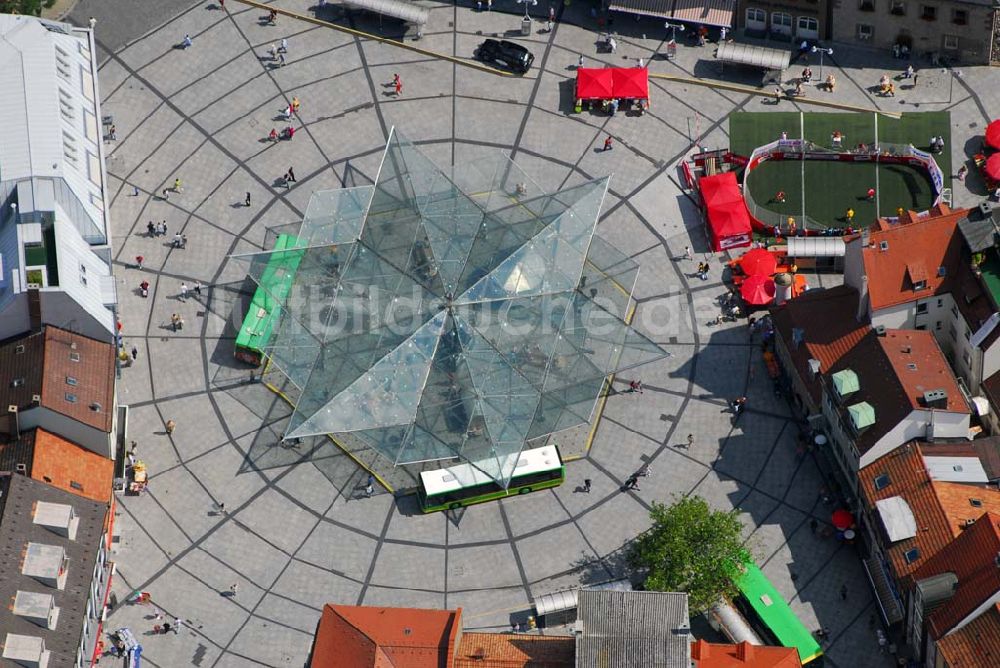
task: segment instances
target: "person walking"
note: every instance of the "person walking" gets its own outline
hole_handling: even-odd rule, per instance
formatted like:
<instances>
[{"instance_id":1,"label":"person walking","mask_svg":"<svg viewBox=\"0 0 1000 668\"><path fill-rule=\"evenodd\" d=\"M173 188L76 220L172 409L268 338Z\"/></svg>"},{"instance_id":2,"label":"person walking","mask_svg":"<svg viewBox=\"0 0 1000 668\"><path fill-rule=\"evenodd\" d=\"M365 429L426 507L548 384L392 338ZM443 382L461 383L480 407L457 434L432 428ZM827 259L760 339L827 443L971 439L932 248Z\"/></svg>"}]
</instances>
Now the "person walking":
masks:
<instances>
[{"instance_id":1,"label":"person walking","mask_svg":"<svg viewBox=\"0 0 1000 668\"><path fill-rule=\"evenodd\" d=\"M604 141L603 150L603 151L613 150L612 142L612 138L609 134Z\"/></svg>"},{"instance_id":2,"label":"person walking","mask_svg":"<svg viewBox=\"0 0 1000 668\"><path fill-rule=\"evenodd\" d=\"M151 238L155 236L156 228L152 221L147 221L147 236Z\"/></svg>"},{"instance_id":3,"label":"person walking","mask_svg":"<svg viewBox=\"0 0 1000 668\"><path fill-rule=\"evenodd\" d=\"M624 490L630 490L641 491L638 485L638 478L635 474L631 474L626 480L623 486Z\"/></svg>"},{"instance_id":4,"label":"person walking","mask_svg":"<svg viewBox=\"0 0 1000 668\"><path fill-rule=\"evenodd\" d=\"M684 250L685 258L690 261L693 261L693 251L691 247L689 246L685 246Z\"/></svg>"},{"instance_id":5,"label":"person walking","mask_svg":"<svg viewBox=\"0 0 1000 668\"><path fill-rule=\"evenodd\" d=\"M136 347L134 345L131 350L131 357L134 362L136 360L138 355L138 351Z\"/></svg>"},{"instance_id":6,"label":"person walking","mask_svg":"<svg viewBox=\"0 0 1000 668\"><path fill-rule=\"evenodd\" d=\"M141 270L143 268L143 264L144 258L142 255L137 255L135 258L136 268Z\"/></svg>"},{"instance_id":7,"label":"person walking","mask_svg":"<svg viewBox=\"0 0 1000 668\"><path fill-rule=\"evenodd\" d=\"M641 380L636 379L629 382L629 392L632 393L639 392L640 394L643 393L643 389L642 385Z\"/></svg>"},{"instance_id":8,"label":"person walking","mask_svg":"<svg viewBox=\"0 0 1000 668\"><path fill-rule=\"evenodd\" d=\"M182 283L180 287L180 296L182 300L186 300L188 291L188 287L186 283Z\"/></svg>"},{"instance_id":9,"label":"person walking","mask_svg":"<svg viewBox=\"0 0 1000 668\"><path fill-rule=\"evenodd\" d=\"M175 177L173 188L174 192L179 193L183 193L182 183L181 179Z\"/></svg>"},{"instance_id":10,"label":"person walking","mask_svg":"<svg viewBox=\"0 0 1000 668\"><path fill-rule=\"evenodd\" d=\"M175 421L169 418L165 424L166 434L170 435L174 432L176 425Z\"/></svg>"},{"instance_id":11,"label":"person walking","mask_svg":"<svg viewBox=\"0 0 1000 668\"><path fill-rule=\"evenodd\" d=\"M180 618L175 618L173 630L174 630L175 635L179 633L179 629L183 626L184 622L185 621Z\"/></svg>"},{"instance_id":12,"label":"person walking","mask_svg":"<svg viewBox=\"0 0 1000 668\"><path fill-rule=\"evenodd\" d=\"M267 52L273 62L277 60L277 46L273 43L268 46Z\"/></svg>"},{"instance_id":13,"label":"person walking","mask_svg":"<svg viewBox=\"0 0 1000 668\"><path fill-rule=\"evenodd\" d=\"M293 167L291 165L288 169L288 174L289 180L293 182L297 182L297 180L295 176Z\"/></svg>"},{"instance_id":14,"label":"person walking","mask_svg":"<svg viewBox=\"0 0 1000 668\"><path fill-rule=\"evenodd\" d=\"M854 208L849 208L846 212L845 218L848 223L854 222L853 221L853 220L855 213L853 209Z\"/></svg>"},{"instance_id":15,"label":"person walking","mask_svg":"<svg viewBox=\"0 0 1000 668\"><path fill-rule=\"evenodd\" d=\"M584 56L580 53L578 60L578 69L580 68L584 68Z\"/></svg>"},{"instance_id":16,"label":"person walking","mask_svg":"<svg viewBox=\"0 0 1000 668\"><path fill-rule=\"evenodd\" d=\"M693 445L694 441L694 437L693 434L688 434L687 438L686 449L690 449Z\"/></svg>"},{"instance_id":17,"label":"person walking","mask_svg":"<svg viewBox=\"0 0 1000 668\"><path fill-rule=\"evenodd\" d=\"M161 235L166 236L167 232L168 232L168 227L166 222L164 219L161 224Z\"/></svg>"},{"instance_id":18,"label":"person walking","mask_svg":"<svg viewBox=\"0 0 1000 668\"><path fill-rule=\"evenodd\" d=\"M231 597L235 598L238 592L238 583L233 583L230 587L230 591Z\"/></svg>"},{"instance_id":19,"label":"person walking","mask_svg":"<svg viewBox=\"0 0 1000 668\"><path fill-rule=\"evenodd\" d=\"M588 493L588 495L591 491L592 485L592 480L588 478L584 480L583 491L584 493Z\"/></svg>"},{"instance_id":20,"label":"person walking","mask_svg":"<svg viewBox=\"0 0 1000 668\"><path fill-rule=\"evenodd\" d=\"M202 286L200 282L201 281L195 281L193 286L193 290L196 295L200 297L202 294Z\"/></svg>"},{"instance_id":21,"label":"person walking","mask_svg":"<svg viewBox=\"0 0 1000 668\"><path fill-rule=\"evenodd\" d=\"M278 49L279 53L288 53L288 43L287 38L282 38Z\"/></svg>"},{"instance_id":22,"label":"person walking","mask_svg":"<svg viewBox=\"0 0 1000 668\"><path fill-rule=\"evenodd\" d=\"M840 595L841 599L847 601L848 591L846 584L841 586L840 591Z\"/></svg>"},{"instance_id":23,"label":"person walking","mask_svg":"<svg viewBox=\"0 0 1000 668\"><path fill-rule=\"evenodd\" d=\"M186 50L191 47L193 43L192 39L189 34L185 34L185 35L182 41L182 48Z\"/></svg>"},{"instance_id":24,"label":"person walking","mask_svg":"<svg viewBox=\"0 0 1000 668\"><path fill-rule=\"evenodd\" d=\"M402 89L402 83L400 78L396 74L394 84L394 90L397 97L401 95Z\"/></svg>"},{"instance_id":25,"label":"person walking","mask_svg":"<svg viewBox=\"0 0 1000 668\"><path fill-rule=\"evenodd\" d=\"M245 200L245 207L250 207L251 205L251 194L248 190L246 193Z\"/></svg>"},{"instance_id":26,"label":"person walking","mask_svg":"<svg viewBox=\"0 0 1000 668\"><path fill-rule=\"evenodd\" d=\"M818 522L815 518L811 518L809 522L809 527L812 534L815 534L817 530L818 526Z\"/></svg>"},{"instance_id":27,"label":"person walking","mask_svg":"<svg viewBox=\"0 0 1000 668\"><path fill-rule=\"evenodd\" d=\"M874 187L870 187L867 191L866 195L868 201L874 201L876 193L876 191Z\"/></svg>"},{"instance_id":28,"label":"person walking","mask_svg":"<svg viewBox=\"0 0 1000 668\"><path fill-rule=\"evenodd\" d=\"M373 475L369 474L366 482L365 493L367 498L371 498L374 494L374 484L375 480Z\"/></svg>"}]
</instances>

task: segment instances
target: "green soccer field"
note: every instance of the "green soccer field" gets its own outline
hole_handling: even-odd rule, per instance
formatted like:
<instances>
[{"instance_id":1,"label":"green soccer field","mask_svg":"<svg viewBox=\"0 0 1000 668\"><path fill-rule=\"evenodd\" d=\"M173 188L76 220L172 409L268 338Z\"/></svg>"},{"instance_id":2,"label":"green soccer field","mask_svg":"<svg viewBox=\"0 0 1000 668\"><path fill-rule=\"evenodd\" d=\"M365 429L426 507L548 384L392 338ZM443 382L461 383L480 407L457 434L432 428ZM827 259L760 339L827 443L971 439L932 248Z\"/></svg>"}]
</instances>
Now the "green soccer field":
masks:
<instances>
[{"instance_id":1,"label":"green soccer field","mask_svg":"<svg viewBox=\"0 0 1000 668\"><path fill-rule=\"evenodd\" d=\"M854 209L854 226L872 224L877 217L895 216L898 208L922 211L933 205L934 194L930 178L925 171L905 165L828 161L768 160L753 170L749 178L749 193L757 204L785 218L792 216L799 221L804 213L817 222L828 227L846 226L846 211ZM814 113L780 112L776 113L735 113L730 116L730 149L735 153L749 157L755 148L778 139L783 131L791 139L803 138L825 148L832 148L831 137L834 131L842 132L844 149L863 144L912 144L918 149L927 150L930 138L941 134L946 140L946 151L934 156L943 173L945 188L951 185L949 116L948 111L904 114L898 119L867 113ZM877 188L878 196L875 201L868 201L866 193L869 188ZM773 199L780 190L786 194L786 202L779 203Z\"/></svg>"}]
</instances>

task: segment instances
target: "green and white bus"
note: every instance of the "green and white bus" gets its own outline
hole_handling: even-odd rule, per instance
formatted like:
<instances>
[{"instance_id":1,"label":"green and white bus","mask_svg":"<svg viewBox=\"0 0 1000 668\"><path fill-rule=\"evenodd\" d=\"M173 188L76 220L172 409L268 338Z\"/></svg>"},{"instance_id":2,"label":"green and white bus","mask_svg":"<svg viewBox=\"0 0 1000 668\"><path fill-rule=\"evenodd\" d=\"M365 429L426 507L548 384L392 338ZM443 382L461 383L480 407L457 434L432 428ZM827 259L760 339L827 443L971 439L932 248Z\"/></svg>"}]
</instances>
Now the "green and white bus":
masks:
<instances>
[{"instance_id":1,"label":"green and white bus","mask_svg":"<svg viewBox=\"0 0 1000 668\"><path fill-rule=\"evenodd\" d=\"M823 664L823 649L810 632L795 614L785 600L756 564L747 563L743 574L735 582L741 594L733 603L751 627L767 645L796 648L802 665L817 668Z\"/></svg>"},{"instance_id":2,"label":"green and white bus","mask_svg":"<svg viewBox=\"0 0 1000 668\"><path fill-rule=\"evenodd\" d=\"M514 470L506 490L473 465L469 464L421 472L419 499L422 511L426 513L449 510L506 497L524 494L540 489L556 487L565 481L565 468L557 445L548 445L540 448L525 450L518 454L509 455L504 463L504 470L516 459Z\"/></svg>"}]
</instances>

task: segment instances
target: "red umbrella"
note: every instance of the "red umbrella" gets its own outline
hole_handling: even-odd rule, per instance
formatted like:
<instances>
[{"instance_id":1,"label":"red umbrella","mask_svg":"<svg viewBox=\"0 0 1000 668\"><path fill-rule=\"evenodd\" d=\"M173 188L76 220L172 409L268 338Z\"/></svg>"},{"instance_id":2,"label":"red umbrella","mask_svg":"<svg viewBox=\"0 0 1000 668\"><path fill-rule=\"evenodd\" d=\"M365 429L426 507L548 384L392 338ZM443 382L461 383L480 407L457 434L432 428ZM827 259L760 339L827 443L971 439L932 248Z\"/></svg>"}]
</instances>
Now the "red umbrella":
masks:
<instances>
[{"instance_id":1,"label":"red umbrella","mask_svg":"<svg viewBox=\"0 0 1000 668\"><path fill-rule=\"evenodd\" d=\"M740 260L740 265L744 272L747 276L755 275L770 276L775 273L777 265L777 261L773 254L764 249L758 248L745 253Z\"/></svg>"},{"instance_id":2,"label":"red umbrella","mask_svg":"<svg viewBox=\"0 0 1000 668\"><path fill-rule=\"evenodd\" d=\"M994 181L1000 181L1000 151L990 156L986 162L984 169L984 172L986 176Z\"/></svg>"},{"instance_id":3,"label":"red umbrella","mask_svg":"<svg viewBox=\"0 0 1000 668\"><path fill-rule=\"evenodd\" d=\"M1000 119L997 119L989 124L985 132L985 140L986 144L996 149L1000 149Z\"/></svg>"},{"instance_id":4,"label":"red umbrella","mask_svg":"<svg viewBox=\"0 0 1000 668\"><path fill-rule=\"evenodd\" d=\"M844 509L838 509L832 514L831 521L835 528L839 530L844 530L849 528L855 524L854 519L852 514L848 511Z\"/></svg>"},{"instance_id":5,"label":"red umbrella","mask_svg":"<svg viewBox=\"0 0 1000 668\"><path fill-rule=\"evenodd\" d=\"M748 305L759 306L770 304L773 301L776 290L774 281L766 276L758 275L750 275L742 284L740 290L742 296Z\"/></svg>"}]
</instances>

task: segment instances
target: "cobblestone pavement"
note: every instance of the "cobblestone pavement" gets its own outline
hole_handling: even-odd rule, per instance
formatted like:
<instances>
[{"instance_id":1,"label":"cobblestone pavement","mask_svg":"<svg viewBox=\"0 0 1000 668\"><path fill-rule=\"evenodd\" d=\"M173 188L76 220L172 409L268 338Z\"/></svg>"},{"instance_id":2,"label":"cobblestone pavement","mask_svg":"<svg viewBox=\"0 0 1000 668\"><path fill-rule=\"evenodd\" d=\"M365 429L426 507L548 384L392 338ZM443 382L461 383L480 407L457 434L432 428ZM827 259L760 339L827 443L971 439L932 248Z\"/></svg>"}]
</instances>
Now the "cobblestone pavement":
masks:
<instances>
[{"instance_id":1,"label":"cobblestone pavement","mask_svg":"<svg viewBox=\"0 0 1000 668\"><path fill-rule=\"evenodd\" d=\"M720 508L740 508L765 571L810 628L828 627L831 665L878 666L875 638L867 622L876 609L855 551L809 532L809 517L827 521L830 509L817 500L822 480L815 461L795 457L796 426L784 404L773 395L757 348L740 325L711 326L724 257L713 258L710 281L693 279L694 263L677 259L686 244L703 253L708 245L692 204L678 189L677 161L689 150L688 129L705 147L726 147L726 116L733 110L772 110L758 97L657 80L646 116L572 114L572 76L580 53L589 65L647 60L654 71L716 77L710 50L681 46L676 62L650 58L663 46L660 21L618 21L619 53L598 55L593 22L583 7L566 8L553 32L528 37L536 65L525 78L503 78L284 17L274 27L261 24L261 12L230 0L227 10L199 1L159 27L116 27L116 16L100 17L96 35L112 34L101 71L104 114L113 114L119 135L106 165L113 194L114 250L126 347L140 349L137 363L123 371L119 400L130 406L129 429L152 473L149 494L120 500L117 599L135 589L149 591L158 609L187 621L179 635L155 635L150 607L120 605L108 620L109 629L128 624L145 644L144 660L155 666L302 666L324 602L464 608L467 628L504 630L530 611L531 600L545 593L613 577L622 569L616 550L647 525L649 504L680 494L698 493ZM288 409L233 361L233 312L246 278L227 255L261 248L266 228L299 221L312 191L361 181L375 174L388 131L395 124L442 166L503 149L547 190L613 172L598 232L640 262L636 323L674 355L638 371L647 391L610 397L589 457L569 466L567 484L555 490L468 509L459 519L419 515L387 494L357 499L365 475L332 446L304 447L296 460L269 457ZM863 90L894 62L880 54L840 50L824 64L840 76L839 100L871 108L952 110L955 160L972 148L990 109L1000 108L997 74L977 68L952 81L948 72L925 71L917 89L878 101ZM467 57L485 34L517 29L519 8L504 0L491 12L434 3L422 46ZM271 144L264 139L293 95L303 100L294 141ZM620 493L621 481L645 461L654 472L637 492ZM749 411L736 426L724 412L727 397L749 395ZM274 67L264 50L284 36L290 41L286 67ZM149 220L168 222L167 237L147 238ZM391 95L387 84L398 71L406 85L402 96ZM288 191L277 182L291 165L299 179ZM180 297L180 285L204 284L201 296ZM188 236L186 249L169 247L175 230ZM607 133L616 138L614 151L598 152ZM187 321L181 332L170 330L173 312ZM184 192L158 195L180 177ZM126 267L137 254L146 257L142 271ZM594 481L589 495L574 491L586 477ZM142 279L152 283L148 300L137 291ZM286 1L281 6L306 11L307 1ZM190 50L177 47L186 33L194 39ZM970 203L976 196L963 189L955 198ZM690 432L694 447L680 450Z\"/></svg>"}]
</instances>

